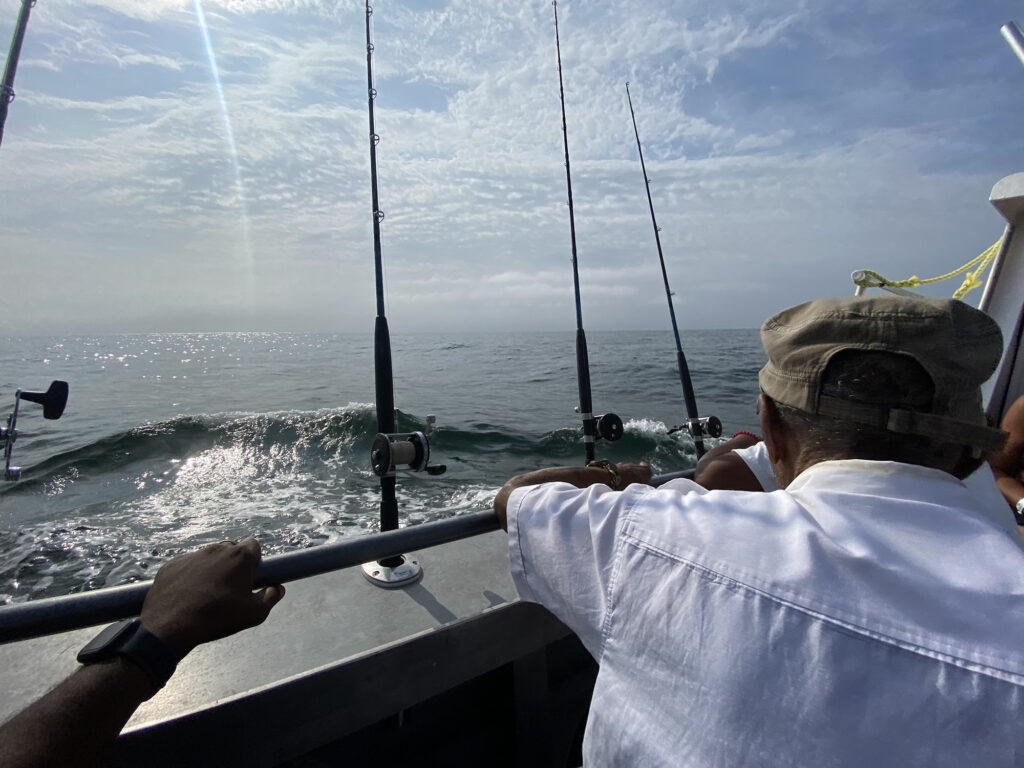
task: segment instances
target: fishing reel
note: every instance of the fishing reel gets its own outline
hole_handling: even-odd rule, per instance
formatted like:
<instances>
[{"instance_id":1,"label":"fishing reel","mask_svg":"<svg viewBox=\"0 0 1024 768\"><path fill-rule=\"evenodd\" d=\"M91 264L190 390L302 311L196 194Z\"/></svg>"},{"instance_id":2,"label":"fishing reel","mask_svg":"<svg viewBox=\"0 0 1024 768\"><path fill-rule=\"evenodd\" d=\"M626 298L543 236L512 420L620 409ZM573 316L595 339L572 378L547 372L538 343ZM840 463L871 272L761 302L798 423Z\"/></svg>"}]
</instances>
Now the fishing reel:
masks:
<instances>
[{"instance_id":1,"label":"fishing reel","mask_svg":"<svg viewBox=\"0 0 1024 768\"><path fill-rule=\"evenodd\" d=\"M601 440L605 440L609 442L615 442L622 438L624 431L624 426L620 417L612 412L591 417L594 419L594 435L595 441ZM580 412L578 405L574 410L578 413Z\"/></svg>"},{"instance_id":2,"label":"fishing reel","mask_svg":"<svg viewBox=\"0 0 1024 768\"><path fill-rule=\"evenodd\" d=\"M375 475L382 477L394 475L398 471L425 471L430 475L442 475L446 470L446 465L429 465L430 449L428 436L437 418L431 414L427 419L426 430L407 433L377 434L371 447L371 465Z\"/></svg>"},{"instance_id":3,"label":"fishing reel","mask_svg":"<svg viewBox=\"0 0 1024 768\"><path fill-rule=\"evenodd\" d=\"M666 432L669 435L682 431L687 432L692 438L696 439L706 437L717 438L721 436L722 432L722 423L717 417L713 416L689 419L684 425L674 426Z\"/></svg>"},{"instance_id":4,"label":"fishing reel","mask_svg":"<svg viewBox=\"0 0 1024 768\"><path fill-rule=\"evenodd\" d=\"M430 447L428 437L436 420L435 415L427 415L425 430L406 433L377 433L371 448L371 464L374 474L381 478L393 477L397 471L425 471L430 475L440 475L446 472L446 465L429 465ZM414 583L422 577L424 571L418 561L410 555L402 554L363 564L361 568L363 575L371 584L388 589L400 588Z\"/></svg>"},{"instance_id":5,"label":"fishing reel","mask_svg":"<svg viewBox=\"0 0 1024 768\"><path fill-rule=\"evenodd\" d=\"M19 389L15 394L15 402L14 409L8 418L6 428L0 428L0 439L2 439L5 463L4 477L5 481L15 481L20 479L21 469L10 464L14 444L19 434L16 428L17 417L21 400L38 403L43 406L43 415L45 419L55 420L60 418L64 411L67 402L69 389L67 382L54 380L46 392L26 392Z\"/></svg>"},{"instance_id":6,"label":"fishing reel","mask_svg":"<svg viewBox=\"0 0 1024 768\"><path fill-rule=\"evenodd\" d=\"M613 442L617 441L622 438L624 431L624 426L620 417L613 413L607 413L595 417L595 438Z\"/></svg>"}]
</instances>

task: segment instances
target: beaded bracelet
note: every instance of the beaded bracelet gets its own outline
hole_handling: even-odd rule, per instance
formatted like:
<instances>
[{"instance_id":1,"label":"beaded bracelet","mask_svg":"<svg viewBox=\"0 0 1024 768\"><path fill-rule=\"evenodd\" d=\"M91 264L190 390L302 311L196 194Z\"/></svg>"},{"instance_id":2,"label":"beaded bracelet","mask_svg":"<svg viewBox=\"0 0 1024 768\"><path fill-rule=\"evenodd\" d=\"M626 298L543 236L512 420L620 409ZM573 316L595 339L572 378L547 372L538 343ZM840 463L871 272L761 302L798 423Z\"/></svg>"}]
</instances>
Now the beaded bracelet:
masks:
<instances>
[{"instance_id":1,"label":"beaded bracelet","mask_svg":"<svg viewBox=\"0 0 1024 768\"><path fill-rule=\"evenodd\" d=\"M761 441L762 438L755 434L748 431L738 431L732 435L732 440L739 436L744 435L753 438L757 441Z\"/></svg>"}]
</instances>

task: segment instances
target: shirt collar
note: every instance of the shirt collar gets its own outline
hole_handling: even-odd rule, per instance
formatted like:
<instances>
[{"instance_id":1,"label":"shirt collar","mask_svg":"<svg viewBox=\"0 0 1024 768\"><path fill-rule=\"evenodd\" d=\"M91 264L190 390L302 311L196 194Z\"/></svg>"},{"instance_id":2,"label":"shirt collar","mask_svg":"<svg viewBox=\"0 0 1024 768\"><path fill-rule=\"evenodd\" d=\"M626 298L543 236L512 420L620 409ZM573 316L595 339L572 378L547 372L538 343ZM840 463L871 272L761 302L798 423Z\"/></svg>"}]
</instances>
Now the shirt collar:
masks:
<instances>
[{"instance_id":1,"label":"shirt collar","mask_svg":"<svg viewBox=\"0 0 1024 768\"><path fill-rule=\"evenodd\" d=\"M896 478L918 479L951 483L963 488L963 483L953 475L934 468L897 462L856 459L842 459L818 462L804 470L786 487L787 491L799 490L807 487L834 486L836 479L855 473L861 477L866 473L882 481L887 475Z\"/></svg>"}]
</instances>

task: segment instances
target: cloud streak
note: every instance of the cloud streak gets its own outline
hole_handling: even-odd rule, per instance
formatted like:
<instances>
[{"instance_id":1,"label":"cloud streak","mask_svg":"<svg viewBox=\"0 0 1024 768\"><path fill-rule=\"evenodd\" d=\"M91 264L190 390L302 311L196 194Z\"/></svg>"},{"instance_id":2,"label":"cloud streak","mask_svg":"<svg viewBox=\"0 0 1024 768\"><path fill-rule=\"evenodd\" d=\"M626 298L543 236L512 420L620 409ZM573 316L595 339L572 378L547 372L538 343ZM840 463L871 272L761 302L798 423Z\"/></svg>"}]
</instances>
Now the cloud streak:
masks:
<instances>
[{"instance_id":1,"label":"cloud streak","mask_svg":"<svg viewBox=\"0 0 1024 768\"><path fill-rule=\"evenodd\" d=\"M563 0L559 8L585 319L589 328L663 328L669 326L623 84L630 83L682 327L751 327L780 306L818 295L847 293L851 270L868 266L896 276L946 272L989 244L1002 226L984 197L1024 148L1015 126L1023 109L1011 94L1024 85L1024 73L998 40L998 27L1014 10L1009 4L868 3L854 15L830 4L796 0L781 5L729 0L711 6L686 0ZM223 89L223 111L190 1L51 0L34 13L0 160L0 241L19 266L10 329L130 331L218 328L362 330L373 315L363 11L357 2L294 0L203 3ZM513 1L409 3L379 0L374 17L378 150L389 312L395 330L556 329L573 327L568 225L550 3ZM233 127L237 161L225 149L223 112Z\"/></svg>"}]
</instances>

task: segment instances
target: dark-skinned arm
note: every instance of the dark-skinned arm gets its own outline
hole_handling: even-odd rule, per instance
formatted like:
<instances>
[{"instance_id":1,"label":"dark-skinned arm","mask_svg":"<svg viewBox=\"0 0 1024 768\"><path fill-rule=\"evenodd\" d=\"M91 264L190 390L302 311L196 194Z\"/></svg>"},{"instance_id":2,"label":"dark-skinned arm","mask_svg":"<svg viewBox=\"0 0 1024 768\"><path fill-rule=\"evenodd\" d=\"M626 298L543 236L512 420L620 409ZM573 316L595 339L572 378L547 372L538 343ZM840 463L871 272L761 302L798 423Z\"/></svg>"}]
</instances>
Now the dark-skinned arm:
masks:
<instances>
[{"instance_id":1,"label":"dark-skinned arm","mask_svg":"<svg viewBox=\"0 0 1024 768\"><path fill-rule=\"evenodd\" d=\"M566 482L578 488L585 488L599 483L608 484L612 477L608 469L601 467L552 467L514 476L501 488L494 501L494 508L502 529L507 530L507 503L510 495L517 488L552 482ZM652 475L650 466L645 461L638 464L628 463L617 463L615 467L623 488L632 483L648 484Z\"/></svg>"},{"instance_id":2,"label":"dark-skinned arm","mask_svg":"<svg viewBox=\"0 0 1024 768\"><path fill-rule=\"evenodd\" d=\"M6 768L49 766L104 766L114 740L140 704L156 692L145 673L133 662L120 656L113 659L83 666L58 686L0 727L0 764ZM254 538L238 543L220 543L171 560L160 569L145 600L140 616L143 626L182 657L198 645L262 623L285 592L280 585L253 592L253 585L260 558L260 546Z\"/></svg>"},{"instance_id":3,"label":"dark-skinned arm","mask_svg":"<svg viewBox=\"0 0 1024 768\"><path fill-rule=\"evenodd\" d=\"M1006 413L1001 424L1002 429L1008 433L1008 437L1002 448L989 456L989 461L999 489L1011 508L1024 496L1024 486L1021 482L1020 474L1024 463L1024 395L1015 401Z\"/></svg>"},{"instance_id":4,"label":"dark-skinned arm","mask_svg":"<svg viewBox=\"0 0 1024 768\"><path fill-rule=\"evenodd\" d=\"M743 459L733 451L749 447L760 441L750 434L740 433L729 440L707 451L698 461L694 475L694 482L709 490L725 490L760 491L764 490L757 478Z\"/></svg>"}]
</instances>

